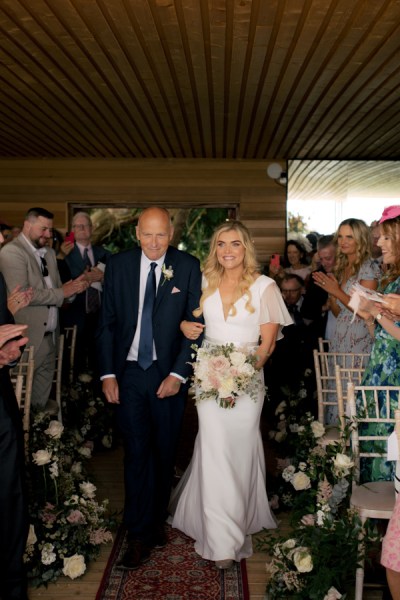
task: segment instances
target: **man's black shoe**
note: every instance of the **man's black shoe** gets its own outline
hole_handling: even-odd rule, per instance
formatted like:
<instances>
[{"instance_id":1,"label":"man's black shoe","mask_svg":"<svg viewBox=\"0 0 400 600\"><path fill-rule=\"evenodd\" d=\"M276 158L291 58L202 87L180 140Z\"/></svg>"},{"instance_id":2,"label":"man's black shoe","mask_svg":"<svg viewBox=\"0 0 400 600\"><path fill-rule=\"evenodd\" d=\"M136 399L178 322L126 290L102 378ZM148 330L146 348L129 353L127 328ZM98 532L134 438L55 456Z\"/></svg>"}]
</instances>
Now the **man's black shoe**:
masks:
<instances>
[{"instance_id":1,"label":"man's black shoe","mask_svg":"<svg viewBox=\"0 0 400 600\"><path fill-rule=\"evenodd\" d=\"M160 525L156 530L152 537L152 543L151 545L156 548L162 548L166 546L168 542L167 533L166 535L165 529L163 525Z\"/></svg>"},{"instance_id":2,"label":"man's black shoe","mask_svg":"<svg viewBox=\"0 0 400 600\"><path fill-rule=\"evenodd\" d=\"M121 560L116 564L117 568L125 570L134 570L140 567L140 565L146 562L150 559L150 548L141 541L136 539L128 542L128 546Z\"/></svg>"}]
</instances>

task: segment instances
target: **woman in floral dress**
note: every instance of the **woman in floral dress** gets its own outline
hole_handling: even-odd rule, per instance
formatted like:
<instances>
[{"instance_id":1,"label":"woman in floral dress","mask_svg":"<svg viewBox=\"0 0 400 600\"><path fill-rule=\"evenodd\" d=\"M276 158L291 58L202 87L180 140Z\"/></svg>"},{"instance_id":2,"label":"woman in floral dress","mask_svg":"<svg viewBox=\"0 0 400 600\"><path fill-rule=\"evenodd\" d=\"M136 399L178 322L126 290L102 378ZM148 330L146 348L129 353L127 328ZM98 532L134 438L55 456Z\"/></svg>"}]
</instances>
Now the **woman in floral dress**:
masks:
<instances>
[{"instance_id":1,"label":"woman in floral dress","mask_svg":"<svg viewBox=\"0 0 400 600\"><path fill-rule=\"evenodd\" d=\"M371 357L364 374L362 384L373 386L400 386L400 317L385 309L386 304L376 303L361 298L360 308L367 317L366 322L369 326L374 337L374 341L371 353ZM384 294L400 293L400 206L386 208L380 222L380 236L378 243L382 250L383 264L388 266L380 281L378 290ZM379 458L362 462L361 481L389 480L393 478L393 464ZM397 396L393 395L393 410L397 404Z\"/></svg>"},{"instance_id":2,"label":"woman in floral dress","mask_svg":"<svg viewBox=\"0 0 400 600\"><path fill-rule=\"evenodd\" d=\"M366 370L362 381L363 385L386 385L400 386L400 295L400 228L400 206L392 206L385 209L380 222L380 235L378 244L382 250L383 263L388 267L379 284L379 291L389 296L384 304L372 302L362 298L360 307L368 316L367 322L370 327L375 327L375 338L371 354L371 358ZM397 501L383 541L381 562L385 566L390 590L394 600L400 600L400 494L397 494ZM369 461L362 466L361 477L363 481L373 481L393 478L393 471L394 463L389 463L380 458ZM393 411L398 405L397 394L393 399Z\"/></svg>"}]
</instances>

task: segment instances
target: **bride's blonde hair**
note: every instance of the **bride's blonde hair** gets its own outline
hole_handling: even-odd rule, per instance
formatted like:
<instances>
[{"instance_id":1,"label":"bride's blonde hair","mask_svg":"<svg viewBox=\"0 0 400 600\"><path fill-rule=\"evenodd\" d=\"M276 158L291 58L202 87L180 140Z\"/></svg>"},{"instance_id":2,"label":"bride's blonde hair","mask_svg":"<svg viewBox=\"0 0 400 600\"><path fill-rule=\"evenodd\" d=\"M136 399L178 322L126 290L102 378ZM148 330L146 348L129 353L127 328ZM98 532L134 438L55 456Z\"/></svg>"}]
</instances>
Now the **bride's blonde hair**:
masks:
<instances>
[{"instance_id":1,"label":"bride's blonde hair","mask_svg":"<svg viewBox=\"0 0 400 600\"><path fill-rule=\"evenodd\" d=\"M217 253L217 245L219 237L222 233L233 231L237 232L238 236L244 247L245 251L244 261L243 265L244 269L237 291L230 307L229 314L233 317L236 313L236 309L233 303L243 296L247 298L245 307L251 314L255 310L251 303L251 296L250 287L254 281L254 276L259 270L254 243L251 238L250 233L246 226L239 221L227 221L220 225L213 234L210 243L210 249L209 254L204 264L203 275L207 282L207 286L203 291L200 301L200 307L193 312L194 316L199 317L203 312L204 301L217 290L221 282L224 271L224 267L218 262Z\"/></svg>"}]
</instances>

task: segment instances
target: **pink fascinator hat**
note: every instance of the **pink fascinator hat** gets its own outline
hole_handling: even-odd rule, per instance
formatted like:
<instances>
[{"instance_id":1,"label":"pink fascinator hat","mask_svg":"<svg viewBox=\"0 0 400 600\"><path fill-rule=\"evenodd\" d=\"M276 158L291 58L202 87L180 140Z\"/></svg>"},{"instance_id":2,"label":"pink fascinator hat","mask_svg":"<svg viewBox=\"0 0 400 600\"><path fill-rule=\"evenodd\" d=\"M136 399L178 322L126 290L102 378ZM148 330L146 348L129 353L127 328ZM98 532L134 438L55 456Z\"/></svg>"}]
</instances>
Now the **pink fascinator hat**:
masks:
<instances>
[{"instance_id":1,"label":"pink fascinator hat","mask_svg":"<svg viewBox=\"0 0 400 600\"><path fill-rule=\"evenodd\" d=\"M379 223L382 223L387 220L392 219L393 219L400 216L400 205L393 205L385 208L379 221Z\"/></svg>"}]
</instances>

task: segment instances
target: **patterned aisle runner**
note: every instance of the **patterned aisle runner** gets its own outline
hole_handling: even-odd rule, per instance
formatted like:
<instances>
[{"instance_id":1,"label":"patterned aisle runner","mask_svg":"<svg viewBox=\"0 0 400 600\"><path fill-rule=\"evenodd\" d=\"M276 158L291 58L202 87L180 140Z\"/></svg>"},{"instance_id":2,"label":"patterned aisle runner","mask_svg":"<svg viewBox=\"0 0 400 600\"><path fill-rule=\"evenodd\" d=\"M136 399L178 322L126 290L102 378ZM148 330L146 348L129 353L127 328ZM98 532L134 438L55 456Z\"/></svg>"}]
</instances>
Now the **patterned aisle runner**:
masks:
<instances>
[{"instance_id":1,"label":"patterned aisle runner","mask_svg":"<svg viewBox=\"0 0 400 600\"><path fill-rule=\"evenodd\" d=\"M212 562L201 559L195 552L192 540L177 530L168 527L168 543L165 548L154 550L149 561L134 571L126 571L119 569L115 566L126 547L125 532L120 529L115 542L97 595L95 600L249 600L246 565L244 560L230 569L223 571L218 571Z\"/></svg>"}]
</instances>

